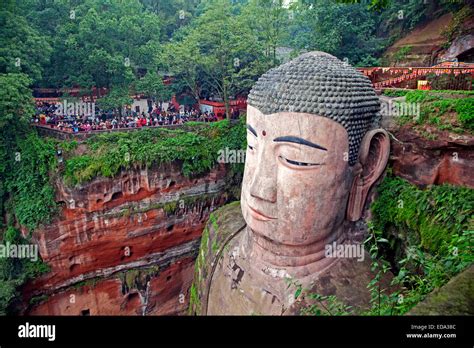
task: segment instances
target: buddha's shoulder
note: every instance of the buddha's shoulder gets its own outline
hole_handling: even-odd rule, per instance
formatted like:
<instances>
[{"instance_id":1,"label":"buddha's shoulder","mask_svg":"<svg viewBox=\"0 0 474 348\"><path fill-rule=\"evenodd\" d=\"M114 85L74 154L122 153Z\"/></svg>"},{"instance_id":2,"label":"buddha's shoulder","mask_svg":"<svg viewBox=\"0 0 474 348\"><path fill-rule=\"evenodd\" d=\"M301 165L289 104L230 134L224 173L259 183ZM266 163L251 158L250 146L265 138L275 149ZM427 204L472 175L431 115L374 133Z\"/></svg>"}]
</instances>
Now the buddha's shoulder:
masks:
<instances>
[{"instance_id":1,"label":"buddha's shoulder","mask_svg":"<svg viewBox=\"0 0 474 348\"><path fill-rule=\"evenodd\" d=\"M236 201L228 204L211 213L202 235L199 252L195 264L194 280L190 292L190 304L189 311L193 314L201 314L203 306L207 300L207 294L209 290L209 282L212 276L213 270L218 260L228 246L229 242L239 233L244 230L246 223L242 215L241 210L240 201Z\"/></svg>"}]
</instances>

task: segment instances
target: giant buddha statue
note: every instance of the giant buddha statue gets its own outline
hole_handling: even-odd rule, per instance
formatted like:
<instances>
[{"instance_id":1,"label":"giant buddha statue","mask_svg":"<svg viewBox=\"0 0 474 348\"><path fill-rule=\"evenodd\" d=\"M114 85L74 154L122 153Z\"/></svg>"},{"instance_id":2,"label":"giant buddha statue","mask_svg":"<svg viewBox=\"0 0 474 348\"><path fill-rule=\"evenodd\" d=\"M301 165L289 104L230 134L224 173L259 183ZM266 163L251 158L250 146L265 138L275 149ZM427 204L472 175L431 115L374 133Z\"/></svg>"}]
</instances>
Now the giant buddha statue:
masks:
<instances>
[{"instance_id":1,"label":"giant buddha statue","mask_svg":"<svg viewBox=\"0 0 474 348\"><path fill-rule=\"evenodd\" d=\"M364 235L357 222L364 212L369 191L382 174L386 166L389 152L389 137L383 129L376 129L379 117L380 103L370 81L354 68L331 55L321 52L309 52L264 74L256 83L248 97L247 120L247 150L240 204L235 202L213 213L203 236L192 291L193 310L198 314L223 314L266 315L297 314L301 308L301 302L294 302L294 283L321 295L334 295L344 303L359 308L367 308L370 298L367 284L373 276L370 269L370 258L362 246Z\"/></svg>"}]
</instances>

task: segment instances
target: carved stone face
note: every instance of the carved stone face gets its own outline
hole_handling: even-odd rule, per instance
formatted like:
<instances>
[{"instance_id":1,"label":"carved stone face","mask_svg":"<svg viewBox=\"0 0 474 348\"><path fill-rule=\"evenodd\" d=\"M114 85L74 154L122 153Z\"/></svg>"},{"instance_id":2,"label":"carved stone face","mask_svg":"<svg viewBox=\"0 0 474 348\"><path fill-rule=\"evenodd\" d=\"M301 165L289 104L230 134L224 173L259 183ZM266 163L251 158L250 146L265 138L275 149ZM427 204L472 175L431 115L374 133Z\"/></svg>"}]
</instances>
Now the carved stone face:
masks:
<instances>
[{"instance_id":1,"label":"carved stone face","mask_svg":"<svg viewBox=\"0 0 474 348\"><path fill-rule=\"evenodd\" d=\"M267 115L262 114L259 110L249 105L247 111L247 139L248 143L245 169L242 187L241 203L243 216L252 231L267 240L290 247L307 245L325 241L344 220L355 169L348 164L348 150L349 146L347 132L342 125L328 118L306 113L283 112Z\"/></svg>"}]
</instances>

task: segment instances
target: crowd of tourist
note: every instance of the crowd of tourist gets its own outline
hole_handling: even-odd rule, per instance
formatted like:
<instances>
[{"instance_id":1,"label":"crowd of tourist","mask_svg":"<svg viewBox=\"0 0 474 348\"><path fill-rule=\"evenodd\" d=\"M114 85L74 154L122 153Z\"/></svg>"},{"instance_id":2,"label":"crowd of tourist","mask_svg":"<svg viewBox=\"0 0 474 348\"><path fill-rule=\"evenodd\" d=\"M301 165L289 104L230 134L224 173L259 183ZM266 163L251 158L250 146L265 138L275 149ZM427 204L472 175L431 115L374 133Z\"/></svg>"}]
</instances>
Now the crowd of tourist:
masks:
<instances>
[{"instance_id":1,"label":"crowd of tourist","mask_svg":"<svg viewBox=\"0 0 474 348\"><path fill-rule=\"evenodd\" d=\"M193 109L189 109L178 112L172 106L166 111L158 107L154 108L151 112L147 113L143 112L139 113L135 111L127 110L122 116L109 112L99 110L95 110L94 115L64 115L57 112L57 105L45 102L36 103L36 112L31 121L37 124L46 126L64 131L76 133L79 132L87 132L95 130L105 130L129 128L135 128L156 126L179 125L191 121L213 122L218 120L217 116L211 112L203 112Z\"/></svg>"}]
</instances>

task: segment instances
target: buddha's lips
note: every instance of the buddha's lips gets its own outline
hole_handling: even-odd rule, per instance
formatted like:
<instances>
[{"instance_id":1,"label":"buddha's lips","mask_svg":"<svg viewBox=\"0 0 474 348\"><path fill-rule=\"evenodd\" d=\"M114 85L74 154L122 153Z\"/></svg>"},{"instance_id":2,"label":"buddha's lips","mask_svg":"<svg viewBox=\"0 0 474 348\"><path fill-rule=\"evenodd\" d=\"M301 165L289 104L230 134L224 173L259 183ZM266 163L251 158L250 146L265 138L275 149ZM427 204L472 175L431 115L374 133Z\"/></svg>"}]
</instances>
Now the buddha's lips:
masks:
<instances>
[{"instance_id":1,"label":"buddha's lips","mask_svg":"<svg viewBox=\"0 0 474 348\"><path fill-rule=\"evenodd\" d=\"M275 219L276 218L270 217L259 211L253 208L249 205L248 206L249 210L251 215L255 218L259 220L267 221Z\"/></svg>"}]
</instances>

